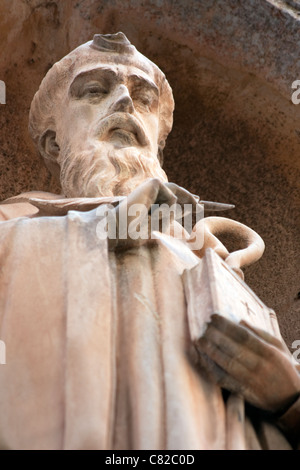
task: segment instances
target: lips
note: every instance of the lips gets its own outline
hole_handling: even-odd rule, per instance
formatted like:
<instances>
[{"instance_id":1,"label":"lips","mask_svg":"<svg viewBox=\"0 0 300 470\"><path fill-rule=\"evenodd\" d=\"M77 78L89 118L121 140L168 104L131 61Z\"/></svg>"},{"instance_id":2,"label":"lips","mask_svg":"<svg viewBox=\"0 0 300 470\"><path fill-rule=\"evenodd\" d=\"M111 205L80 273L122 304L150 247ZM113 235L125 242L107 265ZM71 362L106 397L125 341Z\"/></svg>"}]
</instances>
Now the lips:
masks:
<instances>
[{"instance_id":1,"label":"lips","mask_svg":"<svg viewBox=\"0 0 300 470\"><path fill-rule=\"evenodd\" d=\"M114 138L122 140L129 145L135 145L136 143L142 146L145 146L149 144L149 141L142 126L139 122L135 117L128 113L114 113L107 117L101 120L96 131L98 139L103 140L110 140Z\"/></svg>"}]
</instances>

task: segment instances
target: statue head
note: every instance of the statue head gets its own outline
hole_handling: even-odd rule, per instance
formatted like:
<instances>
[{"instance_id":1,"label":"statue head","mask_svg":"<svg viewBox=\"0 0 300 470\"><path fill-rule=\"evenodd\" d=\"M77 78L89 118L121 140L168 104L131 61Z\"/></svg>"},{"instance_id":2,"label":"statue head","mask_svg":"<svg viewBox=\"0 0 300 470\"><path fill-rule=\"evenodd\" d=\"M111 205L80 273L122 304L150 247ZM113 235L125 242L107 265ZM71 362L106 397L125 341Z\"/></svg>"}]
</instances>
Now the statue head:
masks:
<instances>
[{"instance_id":1,"label":"statue head","mask_svg":"<svg viewBox=\"0 0 300 470\"><path fill-rule=\"evenodd\" d=\"M171 129L174 103L171 89L164 75L157 66L136 50L123 33L110 35L95 35L93 40L81 45L58 62L48 71L32 101L29 119L29 130L47 166L54 176L60 179L63 192L68 197L92 197L118 195L126 195L144 180L150 177L157 177L166 182L167 178L161 167L162 153L167 136Z\"/></svg>"}]
</instances>

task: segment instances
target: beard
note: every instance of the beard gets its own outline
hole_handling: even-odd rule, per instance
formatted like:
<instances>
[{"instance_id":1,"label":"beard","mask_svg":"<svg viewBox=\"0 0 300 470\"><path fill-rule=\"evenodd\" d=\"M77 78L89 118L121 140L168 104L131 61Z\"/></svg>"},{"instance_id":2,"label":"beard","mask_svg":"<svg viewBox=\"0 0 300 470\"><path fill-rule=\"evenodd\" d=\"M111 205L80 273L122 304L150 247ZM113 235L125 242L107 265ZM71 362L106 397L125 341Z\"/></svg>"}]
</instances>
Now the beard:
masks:
<instances>
[{"instance_id":1,"label":"beard","mask_svg":"<svg viewBox=\"0 0 300 470\"><path fill-rule=\"evenodd\" d=\"M149 152L140 153L142 152L134 147L115 149L112 145L102 141L101 144L92 147L79 153L72 150L71 146L67 146L61 150L60 155L59 162L61 166L61 184L63 192L66 197L101 197L124 196L129 194L144 181L149 178L157 178L164 182L168 181L166 174L160 165L157 156Z\"/></svg>"}]
</instances>

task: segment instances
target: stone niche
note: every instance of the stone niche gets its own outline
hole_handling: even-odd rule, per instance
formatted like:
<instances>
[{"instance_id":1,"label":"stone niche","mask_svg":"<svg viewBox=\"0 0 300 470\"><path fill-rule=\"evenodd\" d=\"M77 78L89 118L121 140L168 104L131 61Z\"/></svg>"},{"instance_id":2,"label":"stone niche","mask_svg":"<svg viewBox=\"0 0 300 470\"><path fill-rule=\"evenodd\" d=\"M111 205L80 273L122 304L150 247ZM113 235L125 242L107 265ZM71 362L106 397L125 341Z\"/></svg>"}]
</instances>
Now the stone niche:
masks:
<instances>
[{"instance_id":1,"label":"stone niche","mask_svg":"<svg viewBox=\"0 0 300 470\"><path fill-rule=\"evenodd\" d=\"M165 73L174 91L176 105L173 130L167 142L164 166L170 180L198 194L204 199L236 204L236 208L229 213L219 214L230 217L250 226L264 238L266 245L265 255L257 264L246 269L245 279L266 304L277 312L282 333L292 351L292 342L300 338L300 272L300 108L291 101L293 80L300 79L299 1L248 0L244 3L233 0L147 0L142 2L138 0L83 0L79 1L2 0L0 20L0 79L6 83L6 105L0 105L0 199L33 189L60 192L35 152L27 130L28 112L32 98L46 72L52 64L78 45L91 39L95 33L108 33L123 31L141 52L157 63Z\"/></svg>"}]
</instances>

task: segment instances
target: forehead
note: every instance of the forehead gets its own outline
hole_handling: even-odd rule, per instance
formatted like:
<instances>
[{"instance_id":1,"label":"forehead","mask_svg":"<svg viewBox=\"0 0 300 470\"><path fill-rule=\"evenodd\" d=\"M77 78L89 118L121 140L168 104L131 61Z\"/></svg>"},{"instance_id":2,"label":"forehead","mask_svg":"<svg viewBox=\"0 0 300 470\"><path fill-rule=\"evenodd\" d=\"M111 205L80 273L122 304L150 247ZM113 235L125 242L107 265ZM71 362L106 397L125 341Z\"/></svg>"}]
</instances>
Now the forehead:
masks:
<instances>
[{"instance_id":1,"label":"forehead","mask_svg":"<svg viewBox=\"0 0 300 470\"><path fill-rule=\"evenodd\" d=\"M107 80L125 82L129 80L136 80L149 86L158 87L153 73L149 69L149 73L146 72L133 64L122 64L102 63L98 63L77 69L70 83L71 88L77 81L83 82L91 80L105 79Z\"/></svg>"}]
</instances>

